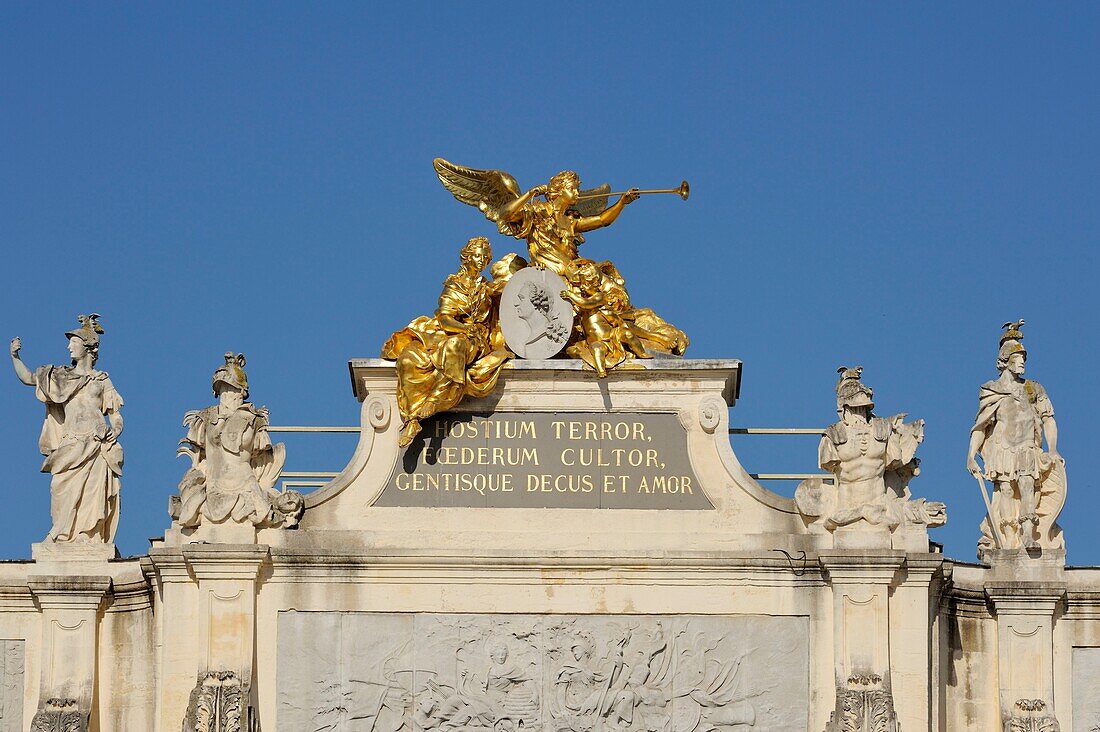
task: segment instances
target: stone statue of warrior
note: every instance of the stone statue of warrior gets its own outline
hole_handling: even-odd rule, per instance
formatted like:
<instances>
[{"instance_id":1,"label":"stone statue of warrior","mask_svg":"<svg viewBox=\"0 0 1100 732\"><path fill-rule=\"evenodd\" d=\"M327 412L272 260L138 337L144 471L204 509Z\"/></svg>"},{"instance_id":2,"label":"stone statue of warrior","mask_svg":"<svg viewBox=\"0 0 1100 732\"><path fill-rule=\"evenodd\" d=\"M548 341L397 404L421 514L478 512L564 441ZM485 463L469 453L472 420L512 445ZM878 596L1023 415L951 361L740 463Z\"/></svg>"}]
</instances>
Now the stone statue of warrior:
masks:
<instances>
[{"instance_id":1,"label":"stone statue of warrior","mask_svg":"<svg viewBox=\"0 0 1100 732\"><path fill-rule=\"evenodd\" d=\"M192 465L181 482L178 514L173 509L173 516L184 528L196 528L203 523L247 523L259 527L295 527L304 510L304 500L299 492L291 490L280 492L275 487L285 461L285 445L272 443L268 430L269 425L268 410L246 401L249 394L245 355L229 352L212 377L212 391L219 401L216 405L186 413L184 423L188 431L177 454L190 456Z\"/></svg>"},{"instance_id":2,"label":"stone statue of warrior","mask_svg":"<svg viewBox=\"0 0 1100 732\"><path fill-rule=\"evenodd\" d=\"M117 439L124 428L120 411L123 401L106 373L95 370L103 328L94 314L79 316L80 327L65 333L72 361L70 366L41 366L33 372L20 359L21 339L11 340L10 352L16 375L22 383L34 387L36 397L46 404L47 413L39 441L40 450L46 457L40 470L51 473L51 503L52 527L46 539L51 542L113 542L119 515L119 493L123 454Z\"/></svg>"},{"instance_id":3,"label":"stone statue of warrior","mask_svg":"<svg viewBox=\"0 0 1100 732\"><path fill-rule=\"evenodd\" d=\"M994 548L998 537L1004 549L1064 549L1062 533L1055 521L1065 501L1066 481L1064 461L1057 450L1058 433L1052 404L1044 388L1038 383L1024 378L1027 352L1022 344L1024 320L1004 324L997 363L1001 376L980 386L978 413L970 437L967 468L976 477L992 481L997 487L991 502L992 519L998 524L991 528L989 516L982 523L979 556ZM985 467L979 466L976 457L980 452ZM1042 447L1044 436L1049 450L1045 453Z\"/></svg>"},{"instance_id":4,"label":"stone statue of warrior","mask_svg":"<svg viewBox=\"0 0 1100 732\"><path fill-rule=\"evenodd\" d=\"M819 465L835 475L838 497L836 510L831 517L832 524L843 526L864 520L873 525L886 525L892 529L904 521L904 514L898 502L888 500L886 474L890 471L905 473L905 484L917 471L916 449L923 439L923 419L908 425L903 422L905 413L887 419L874 415L873 390L861 382L862 367L841 368L837 389L837 413L841 420L827 428L819 446Z\"/></svg>"},{"instance_id":5,"label":"stone statue of warrior","mask_svg":"<svg viewBox=\"0 0 1100 732\"><path fill-rule=\"evenodd\" d=\"M832 486L816 476L803 481L795 491L795 500L801 514L812 523L819 523L830 533L843 526L856 529L879 526L891 532L899 526L941 527L946 521L946 506L941 503L912 498L909 482L919 471L919 460L914 455L923 438L924 420L906 423L904 413L885 418L874 415L873 390L861 381L862 367L840 367L836 389L837 421L826 429L819 445L819 466L834 475Z\"/></svg>"}]
</instances>

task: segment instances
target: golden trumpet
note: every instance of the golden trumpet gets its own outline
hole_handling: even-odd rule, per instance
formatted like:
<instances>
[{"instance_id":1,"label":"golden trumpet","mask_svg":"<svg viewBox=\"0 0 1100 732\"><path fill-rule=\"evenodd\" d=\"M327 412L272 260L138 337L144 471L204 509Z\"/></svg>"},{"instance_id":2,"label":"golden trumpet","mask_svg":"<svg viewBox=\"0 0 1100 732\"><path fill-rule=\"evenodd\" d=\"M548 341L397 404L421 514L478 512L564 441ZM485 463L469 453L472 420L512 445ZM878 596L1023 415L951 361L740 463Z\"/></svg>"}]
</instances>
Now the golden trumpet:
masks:
<instances>
[{"instance_id":1,"label":"golden trumpet","mask_svg":"<svg viewBox=\"0 0 1100 732\"><path fill-rule=\"evenodd\" d=\"M682 200L688 200L690 189L688 182L684 179L678 188L672 189L659 189L641 190L637 192L640 194L676 194L680 196ZM621 196L628 192L625 191L621 192L595 193L578 196L578 200L581 200L606 196Z\"/></svg>"}]
</instances>

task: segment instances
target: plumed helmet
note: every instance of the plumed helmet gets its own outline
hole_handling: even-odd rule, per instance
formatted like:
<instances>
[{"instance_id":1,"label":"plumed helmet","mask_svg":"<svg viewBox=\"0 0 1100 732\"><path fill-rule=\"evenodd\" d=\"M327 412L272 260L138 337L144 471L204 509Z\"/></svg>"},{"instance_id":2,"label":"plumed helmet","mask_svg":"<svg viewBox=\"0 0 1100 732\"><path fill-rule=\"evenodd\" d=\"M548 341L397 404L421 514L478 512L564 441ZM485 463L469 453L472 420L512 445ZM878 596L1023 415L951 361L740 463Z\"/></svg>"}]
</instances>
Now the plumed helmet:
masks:
<instances>
[{"instance_id":1,"label":"plumed helmet","mask_svg":"<svg viewBox=\"0 0 1100 732\"><path fill-rule=\"evenodd\" d=\"M212 387L215 395L217 395L216 385L220 382L238 388L243 392L243 396L247 399L249 393L247 376L244 370L246 359L244 354L235 354L231 352L226 352L224 357L226 362L215 371L212 380Z\"/></svg>"},{"instance_id":2,"label":"plumed helmet","mask_svg":"<svg viewBox=\"0 0 1100 732\"><path fill-rule=\"evenodd\" d=\"M839 380L836 387L837 405L838 413L845 407L874 407L873 399L873 390L861 382L862 366L852 368L843 366L838 368Z\"/></svg>"},{"instance_id":3,"label":"plumed helmet","mask_svg":"<svg viewBox=\"0 0 1100 732\"><path fill-rule=\"evenodd\" d=\"M1022 328L1026 321L1022 319L1005 323L1002 327L1004 331L1000 338L1000 346L998 354L998 368L1003 369L1007 364L1009 357L1016 353L1022 353L1026 360L1027 350L1022 344L1023 337Z\"/></svg>"},{"instance_id":4,"label":"plumed helmet","mask_svg":"<svg viewBox=\"0 0 1100 732\"><path fill-rule=\"evenodd\" d=\"M79 328L65 332L65 338L79 337L88 347L98 347L100 340L100 334L104 334L104 330L98 319L101 316L97 313L92 313L89 315L82 314L78 316Z\"/></svg>"}]
</instances>

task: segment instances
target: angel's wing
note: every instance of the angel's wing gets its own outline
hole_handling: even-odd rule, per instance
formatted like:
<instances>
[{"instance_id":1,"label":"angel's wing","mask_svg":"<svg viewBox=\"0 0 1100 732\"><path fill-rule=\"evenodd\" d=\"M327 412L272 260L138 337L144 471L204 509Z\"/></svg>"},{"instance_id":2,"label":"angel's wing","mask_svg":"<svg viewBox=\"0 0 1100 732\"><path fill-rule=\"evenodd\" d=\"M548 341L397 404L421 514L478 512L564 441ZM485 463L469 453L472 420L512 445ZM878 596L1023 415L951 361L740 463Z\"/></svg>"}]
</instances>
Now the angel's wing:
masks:
<instances>
[{"instance_id":1,"label":"angel's wing","mask_svg":"<svg viewBox=\"0 0 1100 732\"><path fill-rule=\"evenodd\" d=\"M573 204L572 208L582 217L594 216L603 212L607 207L611 186L607 182L595 188L584 190L578 192L582 199ZM591 198L583 198L587 196L596 196Z\"/></svg>"},{"instance_id":2,"label":"angel's wing","mask_svg":"<svg viewBox=\"0 0 1100 732\"><path fill-rule=\"evenodd\" d=\"M475 169L457 165L441 158L435 158L433 165L442 184L461 202L479 208L490 221L500 224L498 212L504 205L513 201L521 195L521 190L515 179L504 171Z\"/></svg>"}]
</instances>

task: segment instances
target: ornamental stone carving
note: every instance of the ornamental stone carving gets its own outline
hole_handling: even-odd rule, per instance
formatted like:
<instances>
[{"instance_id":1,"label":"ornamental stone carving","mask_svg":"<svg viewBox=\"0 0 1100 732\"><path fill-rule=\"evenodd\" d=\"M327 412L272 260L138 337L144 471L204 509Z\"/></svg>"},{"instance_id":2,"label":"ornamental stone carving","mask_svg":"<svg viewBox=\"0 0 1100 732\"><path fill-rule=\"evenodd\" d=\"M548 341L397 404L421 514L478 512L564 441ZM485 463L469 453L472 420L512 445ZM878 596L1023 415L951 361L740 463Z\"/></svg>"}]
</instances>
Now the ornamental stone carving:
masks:
<instances>
[{"instance_id":1,"label":"ornamental stone carving","mask_svg":"<svg viewBox=\"0 0 1100 732\"><path fill-rule=\"evenodd\" d=\"M802 482L796 490L795 499L800 512L811 523L820 522L829 532L841 527L883 527L892 530L902 525L942 526L946 521L946 505L912 498L908 482L919 473L919 459L915 458L915 453L924 436L924 420L906 423L904 413L886 419L873 415L873 390L861 382L862 367L840 367L836 392L839 421L827 428L819 446L819 466L834 475L832 485L819 478L812 478Z\"/></svg>"},{"instance_id":2,"label":"ornamental stone carving","mask_svg":"<svg viewBox=\"0 0 1100 732\"><path fill-rule=\"evenodd\" d=\"M280 492L274 488L285 462L285 445L272 443L268 431L268 410L245 401L249 395L244 354L225 353L225 363L215 371L212 381L213 392L218 399L218 405L187 413L183 422L188 431L177 454L190 456L192 464L180 483L178 500L172 504L171 514L184 528L194 528L203 523L226 523L251 524L260 527L295 527L304 511L304 499L298 491Z\"/></svg>"},{"instance_id":3,"label":"ornamental stone carving","mask_svg":"<svg viewBox=\"0 0 1100 732\"><path fill-rule=\"evenodd\" d=\"M21 360L21 338L11 340L10 353L17 378L25 385L34 387L36 397L46 405L46 417L38 444L45 459L40 470L51 474L51 506L52 526L45 541L61 543L82 542L112 543L118 523L120 479L124 454L117 440L124 427L120 411L123 401L106 373L95 369L103 330L97 314L78 316L79 328L65 332L71 357L70 366L41 366L32 372Z\"/></svg>"},{"instance_id":4,"label":"ornamental stone carving","mask_svg":"<svg viewBox=\"0 0 1100 732\"><path fill-rule=\"evenodd\" d=\"M875 674L849 676L846 686L837 687L836 709L830 716L830 721L824 732L899 732L899 726L890 690L883 683L883 678Z\"/></svg>"},{"instance_id":5,"label":"ornamental stone carving","mask_svg":"<svg viewBox=\"0 0 1100 732\"><path fill-rule=\"evenodd\" d=\"M243 701L243 691L240 679L236 674L230 671L218 671L200 675L197 683L190 696L187 712L182 727L182 732L240 732L247 729L247 722Z\"/></svg>"},{"instance_id":6,"label":"ornamental stone carving","mask_svg":"<svg viewBox=\"0 0 1100 732\"><path fill-rule=\"evenodd\" d=\"M351 729L486 732L550 729L566 732L662 730L669 732L700 732L805 729L808 722L807 627L803 619L767 617L500 615L432 615L290 612L281 615L279 625L279 731L294 732Z\"/></svg>"},{"instance_id":7,"label":"ornamental stone carving","mask_svg":"<svg viewBox=\"0 0 1100 732\"><path fill-rule=\"evenodd\" d=\"M69 698L49 698L39 709L32 720L31 727L31 732L86 732L87 728L88 716L87 712L80 709L77 700Z\"/></svg>"},{"instance_id":8,"label":"ornamental stone carving","mask_svg":"<svg viewBox=\"0 0 1100 732\"><path fill-rule=\"evenodd\" d=\"M1057 450L1058 432L1051 400L1040 383L1025 378L1027 351L1022 344L1023 319L1004 324L997 361L1000 378L982 384L979 394L979 408L970 437L967 468L978 480L988 511L982 523L978 552L980 559L993 549L1064 550L1064 538L1056 520L1066 500L1067 486L1065 462ZM985 483L986 479L994 484L995 490L990 500ZM980 454L984 465L979 466L976 457ZM1042 450L1045 437L1048 451Z\"/></svg>"},{"instance_id":9,"label":"ornamental stone carving","mask_svg":"<svg viewBox=\"0 0 1100 732\"><path fill-rule=\"evenodd\" d=\"M1047 710L1047 704L1041 699L1021 699L1016 701L1011 716L1004 722L1004 732L1060 732L1060 726L1055 716Z\"/></svg>"}]
</instances>

